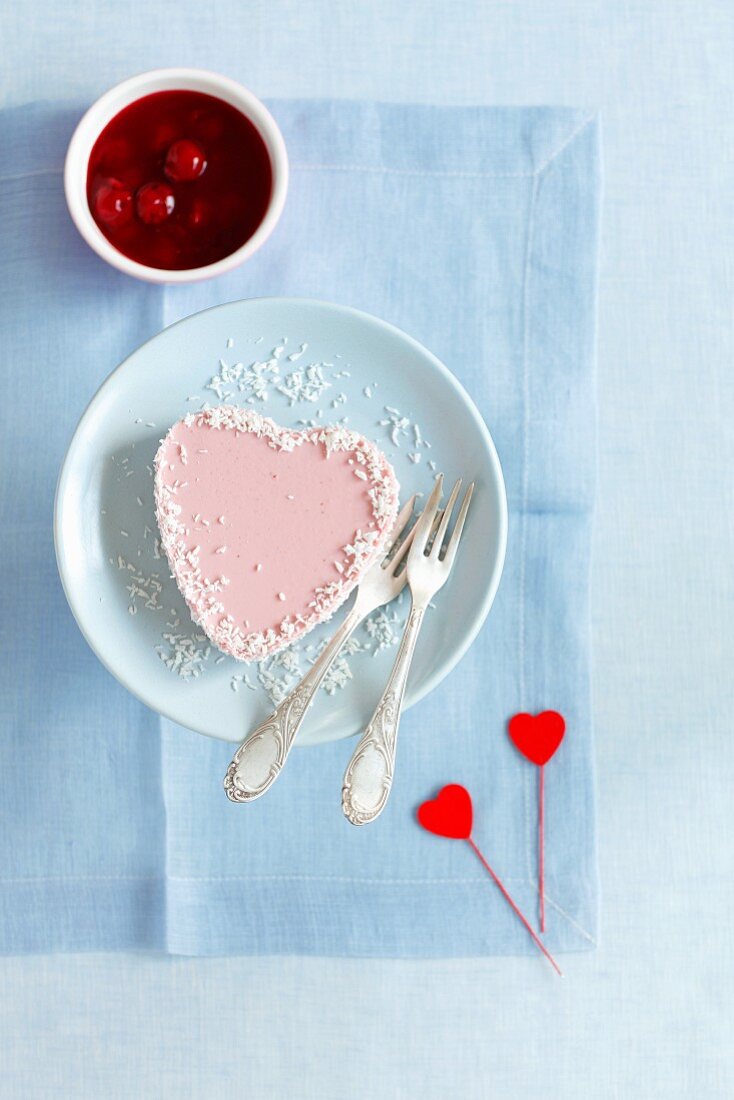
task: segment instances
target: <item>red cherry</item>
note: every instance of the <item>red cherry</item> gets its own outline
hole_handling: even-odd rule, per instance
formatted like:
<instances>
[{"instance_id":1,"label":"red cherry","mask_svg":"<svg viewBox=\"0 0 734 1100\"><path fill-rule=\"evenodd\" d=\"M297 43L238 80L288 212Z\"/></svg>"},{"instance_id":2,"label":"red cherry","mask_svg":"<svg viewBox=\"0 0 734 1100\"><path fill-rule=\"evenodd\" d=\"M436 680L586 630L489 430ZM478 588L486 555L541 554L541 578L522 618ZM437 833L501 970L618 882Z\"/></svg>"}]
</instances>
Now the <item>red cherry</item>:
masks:
<instances>
[{"instance_id":1,"label":"red cherry","mask_svg":"<svg viewBox=\"0 0 734 1100\"><path fill-rule=\"evenodd\" d=\"M176 241L165 236L155 240L149 253L149 261L152 266L168 269L173 269L179 266L178 261L180 251Z\"/></svg>"},{"instance_id":2,"label":"red cherry","mask_svg":"<svg viewBox=\"0 0 734 1100\"><path fill-rule=\"evenodd\" d=\"M204 153L200 145L191 139L182 139L171 144L166 157L165 172L169 179L179 182L196 180L205 171L207 164Z\"/></svg>"},{"instance_id":3,"label":"red cherry","mask_svg":"<svg viewBox=\"0 0 734 1100\"><path fill-rule=\"evenodd\" d=\"M113 227L119 227L124 225L130 220L132 213L133 196L130 190L126 188L117 180L111 179L102 183L95 192L94 199L94 212L97 219L106 225Z\"/></svg>"},{"instance_id":4,"label":"red cherry","mask_svg":"<svg viewBox=\"0 0 734 1100\"><path fill-rule=\"evenodd\" d=\"M124 183L133 193L146 182L147 172L144 164L132 162L118 172Z\"/></svg>"},{"instance_id":5,"label":"red cherry","mask_svg":"<svg viewBox=\"0 0 734 1100\"><path fill-rule=\"evenodd\" d=\"M225 125L224 121L219 114L209 111L197 111L192 116L191 120L194 131L198 137L208 141L216 141L220 139L224 133Z\"/></svg>"},{"instance_id":6,"label":"red cherry","mask_svg":"<svg viewBox=\"0 0 734 1100\"><path fill-rule=\"evenodd\" d=\"M211 212L209 204L201 199L197 198L192 204L188 214L187 222L193 229L200 229L206 226L210 220Z\"/></svg>"},{"instance_id":7,"label":"red cherry","mask_svg":"<svg viewBox=\"0 0 734 1100\"><path fill-rule=\"evenodd\" d=\"M112 176L117 176L122 173L134 155L131 143L127 138L107 139L101 146L99 153L99 161L98 168Z\"/></svg>"},{"instance_id":8,"label":"red cherry","mask_svg":"<svg viewBox=\"0 0 734 1100\"><path fill-rule=\"evenodd\" d=\"M157 122L152 130L151 143L153 149L156 153L161 154L165 152L172 143L176 141L177 135L177 128L172 122Z\"/></svg>"},{"instance_id":9,"label":"red cherry","mask_svg":"<svg viewBox=\"0 0 734 1100\"><path fill-rule=\"evenodd\" d=\"M167 183L153 181L142 186L138 191L136 197L136 212L141 221L150 225L157 225L163 223L173 212L175 205L175 199L173 191Z\"/></svg>"}]
</instances>

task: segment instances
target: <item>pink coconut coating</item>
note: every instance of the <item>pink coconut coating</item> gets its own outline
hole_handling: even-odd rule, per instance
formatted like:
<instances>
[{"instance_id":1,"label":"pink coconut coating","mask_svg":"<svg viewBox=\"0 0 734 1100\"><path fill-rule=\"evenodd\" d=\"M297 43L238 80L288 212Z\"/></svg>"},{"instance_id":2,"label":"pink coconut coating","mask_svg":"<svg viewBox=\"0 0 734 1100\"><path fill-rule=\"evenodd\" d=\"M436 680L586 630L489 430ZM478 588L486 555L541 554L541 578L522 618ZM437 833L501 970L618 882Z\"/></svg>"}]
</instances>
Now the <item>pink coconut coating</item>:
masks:
<instances>
[{"instance_id":1,"label":"pink coconut coating","mask_svg":"<svg viewBox=\"0 0 734 1100\"><path fill-rule=\"evenodd\" d=\"M365 437L339 426L298 432L282 428L253 410L226 405L188 416L174 425L160 445L155 461L155 491L157 518L169 564L195 620L219 649L243 661L258 660L287 646L318 623L327 620L345 600L384 547L397 513L399 487L391 466L383 454Z\"/></svg>"}]
</instances>

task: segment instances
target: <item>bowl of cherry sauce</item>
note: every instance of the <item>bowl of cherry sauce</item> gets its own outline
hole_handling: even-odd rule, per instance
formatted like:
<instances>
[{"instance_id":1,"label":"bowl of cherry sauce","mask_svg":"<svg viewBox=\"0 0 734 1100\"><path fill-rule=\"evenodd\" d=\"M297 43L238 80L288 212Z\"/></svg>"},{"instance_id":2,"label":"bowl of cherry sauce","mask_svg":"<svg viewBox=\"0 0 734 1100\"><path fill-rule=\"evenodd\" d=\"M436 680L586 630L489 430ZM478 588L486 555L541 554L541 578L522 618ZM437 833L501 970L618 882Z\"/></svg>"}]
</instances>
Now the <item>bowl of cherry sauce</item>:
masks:
<instances>
[{"instance_id":1,"label":"bowl of cherry sauce","mask_svg":"<svg viewBox=\"0 0 734 1100\"><path fill-rule=\"evenodd\" d=\"M182 68L158 70L138 75L112 88L93 104L79 123L70 143L65 164L64 182L68 209L81 235L100 257L126 274L156 283L186 283L226 273L246 260L267 240L282 212L288 184L288 163L284 140L274 119L262 102L238 82L208 71Z\"/></svg>"}]
</instances>

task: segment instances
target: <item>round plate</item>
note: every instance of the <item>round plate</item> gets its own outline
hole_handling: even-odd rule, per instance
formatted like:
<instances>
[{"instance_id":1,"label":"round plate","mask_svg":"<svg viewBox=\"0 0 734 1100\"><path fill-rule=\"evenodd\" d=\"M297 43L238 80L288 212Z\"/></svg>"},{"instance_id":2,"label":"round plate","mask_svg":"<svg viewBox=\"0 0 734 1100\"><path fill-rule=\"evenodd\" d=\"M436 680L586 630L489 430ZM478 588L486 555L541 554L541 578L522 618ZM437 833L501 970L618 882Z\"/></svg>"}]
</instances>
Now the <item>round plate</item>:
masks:
<instances>
[{"instance_id":1,"label":"round plate","mask_svg":"<svg viewBox=\"0 0 734 1100\"><path fill-rule=\"evenodd\" d=\"M204 311L175 324L138 349L110 375L91 402L78 425L61 470L54 510L57 562L68 601L85 638L108 669L145 704L174 721L202 733L237 742L273 708L266 689L281 690L307 669L319 643L335 629L327 623L308 634L284 664L261 668L226 658L199 636L158 547L150 468L160 439L173 422L207 403L251 403L281 424L297 427L312 419L325 425L347 416L349 426L376 440L394 465L403 497L430 489L435 472L476 481L477 487L452 575L425 621L406 694L406 707L416 703L448 674L475 638L491 606L499 582L506 544L507 510L501 467L490 435L474 404L452 374L426 349L398 329L357 310L305 299L261 299L236 302ZM336 671L331 694L320 691L298 740L302 745L350 736L364 728L386 682L408 605L407 592L369 627L354 634L356 651ZM221 386L222 400L209 386L224 363L233 370Z\"/></svg>"}]
</instances>

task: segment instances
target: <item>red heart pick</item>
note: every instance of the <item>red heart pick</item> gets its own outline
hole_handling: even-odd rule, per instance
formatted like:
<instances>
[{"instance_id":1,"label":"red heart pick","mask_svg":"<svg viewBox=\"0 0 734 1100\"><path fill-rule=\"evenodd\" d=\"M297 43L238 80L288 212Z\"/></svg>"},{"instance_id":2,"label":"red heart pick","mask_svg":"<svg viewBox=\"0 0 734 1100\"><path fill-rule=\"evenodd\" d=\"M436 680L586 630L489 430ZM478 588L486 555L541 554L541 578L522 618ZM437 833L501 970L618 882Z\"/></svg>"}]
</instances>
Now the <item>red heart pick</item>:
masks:
<instances>
[{"instance_id":1,"label":"red heart pick","mask_svg":"<svg viewBox=\"0 0 734 1100\"><path fill-rule=\"evenodd\" d=\"M541 767L547 763L557 750L564 736L565 730L565 721L560 713L553 711L545 711L534 716L526 713L519 713L511 718L508 729L510 738L520 752L529 760Z\"/></svg>"},{"instance_id":2,"label":"red heart pick","mask_svg":"<svg viewBox=\"0 0 734 1100\"><path fill-rule=\"evenodd\" d=\"M417 814L420 825L429 832L449 838L468 839L471 835L473 812L470 794L462 785L451 784L442 788L435 799L424 802L419 808Z\"/></svg>"}]
</instances>

